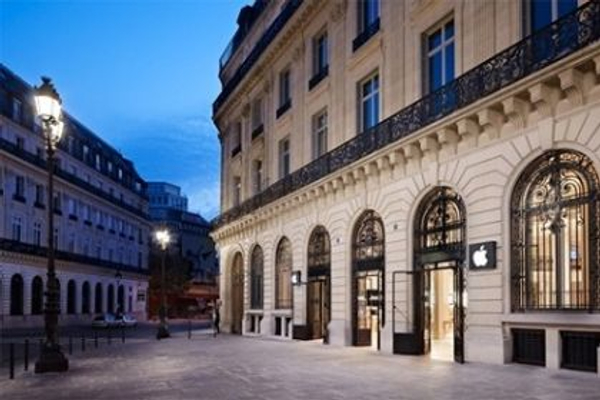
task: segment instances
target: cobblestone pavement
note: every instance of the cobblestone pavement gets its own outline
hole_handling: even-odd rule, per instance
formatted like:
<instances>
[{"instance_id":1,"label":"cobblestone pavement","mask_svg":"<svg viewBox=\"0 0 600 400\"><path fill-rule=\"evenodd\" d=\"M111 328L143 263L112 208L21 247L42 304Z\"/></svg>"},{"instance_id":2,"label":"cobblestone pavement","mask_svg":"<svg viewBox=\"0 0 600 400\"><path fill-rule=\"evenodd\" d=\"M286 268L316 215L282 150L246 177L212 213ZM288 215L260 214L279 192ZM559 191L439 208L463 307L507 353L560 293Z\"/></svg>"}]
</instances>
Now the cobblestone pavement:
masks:
<instances>
[{"instance_id":1,"label":"cobblestone pavement","mask_svg":"<svg viewBox=\"0 0 600 400\"><path fill-rule=\"evenodd\" d=\"M213 337L206 332L187 340L184 335L161 341L142 341L119 347L115 346L73 356L70 371L61 375L55 374L36 375L31 372L19 372L13 382L0 377L0 399L5 400L32 399L66 399L71 400L122 399L165 400L188 399L312 399L415 399L499 400L504 399L545 400L600 399L600 378L593 374L568 371L552 371L542 368L519 365L487 365L472 363L461 365L418 357L381 355L365 349L324 346L317 343L293 342L226 336Z\"/></svg>"}]
</instances>

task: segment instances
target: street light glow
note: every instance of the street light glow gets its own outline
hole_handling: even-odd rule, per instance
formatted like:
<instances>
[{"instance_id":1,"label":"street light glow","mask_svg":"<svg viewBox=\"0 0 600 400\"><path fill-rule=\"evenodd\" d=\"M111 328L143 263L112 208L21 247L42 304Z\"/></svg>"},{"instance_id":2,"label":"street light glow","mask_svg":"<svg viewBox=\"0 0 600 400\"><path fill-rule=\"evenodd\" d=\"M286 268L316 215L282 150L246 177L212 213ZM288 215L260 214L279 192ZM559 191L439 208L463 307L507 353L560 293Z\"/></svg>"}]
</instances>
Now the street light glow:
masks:
<instances>
[{"instance_id":1,"label":"street light glow","mask_svg":"<svg viewBox=\"0 0 600 400\"><path fill-rule=\"evenodd\" d=\"M53 124L60 120L62 111L61 108L61 100L59 95L51 81L51 79L47 77L42 77L43 82L41 86L34 88L34 96L37 115L43 123L48 123Z\"/></svg>"},{"instance_id":2,"label":"street light glow","mask_svg":"<svg viewBox=\"0 0 600 400\"><path fill-rule=\"evenodd\" d=\"M171 240L170 233L167 229L160 229L162 230L157 230L155 233L155 237L156 241L161 245L162 250L165 250L169 244Z\"/></svg>"}]
</instances>

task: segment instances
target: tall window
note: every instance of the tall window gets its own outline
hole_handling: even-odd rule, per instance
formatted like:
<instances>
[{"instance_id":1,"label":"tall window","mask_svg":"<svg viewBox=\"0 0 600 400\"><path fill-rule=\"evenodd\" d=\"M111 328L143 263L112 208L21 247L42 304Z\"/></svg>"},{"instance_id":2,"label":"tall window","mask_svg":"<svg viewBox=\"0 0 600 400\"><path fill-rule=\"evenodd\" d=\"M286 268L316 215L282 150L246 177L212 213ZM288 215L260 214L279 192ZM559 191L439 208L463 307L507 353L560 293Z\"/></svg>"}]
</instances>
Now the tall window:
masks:
<instances>
[{"instance_id":1,"label":"tall window","mask_svg":"<svg viewBox=\"0 0 600 400\"><path fill-rule=\"evenodd\" d=\"M519 179L513 193L511 206L512 210L511 246L512 252L512 311L559 309L600 310L600 285L598 255L600 238L597 234L599 228L600 204L598 197L599 179L591 161L584 155L575 151L558 150L547 152L529 165Z\"/></svg>"},{"instance_id":2,"label":"tall window","mask_svg":"<svg viewBox=\"0 0 600 400\"><path fill-rule=\"evenodd\" d=\"M529 11L529 33L534 32L553 22L559 18L577 9L578 1L576 0L525 0L524 6L527 11Z\"/></svg>"},{"instance_id":3,"label":"tall window","mask_svg":"<svg viewBox=\"0 0 600 400\"><path fill-rule=\"evenodd\" d=\"M13 98L12 106L13 104L12 115L14 121L21 122L22 120L22 103L19 99Z\"/></svg>"},{"instance_id":4,"label":"tall window","mask_svg":"<svg viewBox=\"0 0 600 400\"><path fill-rule=\"evenodd\" d=\"M12 220L12 239L16 241L21 241L22 239L22 221L21 217L14 216Z\"/></svg>"},{"instance_id":5,"label":"tall window","mask_svg":"<svg viewBox=\"0 0 600 400\"><path fill-rule=\"evenodd\" d=\"M98 282L95 286L94 310L95 313L102 313L103 311L103 297L102 284Z\"/></svg>"},{"instance_id":6,"label":"tall window","mask_svg":"<svg viewBox=\"0 0 600 400\"><path fill-rule=\"evenodd\" d=\"M233 207L238 206L241 202L241 185L242 187L241 181L241 177L237 176L234 176L232 186L233 184Z\"/></svg>"},{"instance_id":7,"label":"tall window","mask_svg":"<svg viewBox=\"0 0 600 400\"><path fill-rule=\"evenodd\" d=\"M20 274L16 274L11 277L10 296L10 315L23 315L24 311L24 285L22 276Z\"/></svg>"},{"instance_id":8,"label":"tall window","mask_svg":"<svg viewBox=\"0 0 600 400\"><path fill-rule=\"evenodd\" d=\"M276 112L276 116L277 118L284 114L291 106L291 72L289 68L280 73L279 78L279 106Z\"/></svg>"},{"instance_id":9,"label":"tall window","mask_svg":"<svg viewBox=\"0 0 600 400\"><path fill-rule=\"evenodd\" d=\"M241 152L242 138L242 123L238 121L234 124L231 139L231 156L233 157L240 153Z\"/></svg>"},{"instance_id":10,"label":"tall window","mask_svg":"<svg viewBox=\"0 0 600 400\"><path fill-rule=\"evenodd\" d=\"M262 129L263 123L263 115L262 98L258 98L254 100L252 107L252 121L253 137L258 130Z\"/></svg>"},{"instance_id":11,"label":"tall window","mask_svg":"<svg viewBox=\"0 0 600 400\"><path fill-rule=\"evenodd\" d=\"M43 313L43 293L44 291L42 278L39 276L35 276L32 281L31 288L31 315L39 315Z\"/></svg>"},{"instance_id":12,"label":"tall window","mask_svg":"<svg viewBox=\"0 0 600 400\"><path fill-rule=\"evenodd\" d=\"M33 225L33 244L37 246L41 246L41 238L42 234L41 229L41 223L36 221Z\"/></svg>"},{"instance_id":13,"label":"tall window","mask_svg":"<svg viewBox=\"0 0 600 400\"><path fill-rule=\"evenodd\" d=\"M58 193L54 193L53 201L54 211L60 213L62 212L62 206L61 197L60 193L56 192Z\"/></svg>"},{"instance_id":14,"label":"tall window","mask_svg":"<svg viewBox=\"0 0 600 400\"><path fill-rule=\"evenodd\" d=\"M36 184L35 187L35 205L38 207L43 207L44 205L44 186L40 184Z\"/></svg>"},{"instance_id":15,"label":"tall window","mask_svg":"<svg viewBox=\"0 0 600 400\"><path fill-rule=\"evenodd\" d=\"M69 280L67 286L67 314L75 314L76 312L76 298L77 300L76 291L76 284L74 280Z\"/></svg>"},{"instance_id":16,"label":"tall window","mask_svg":"<svg viewBox=\"0 0 600 400\"><path fill-rule=\"evenodd\" d=\"M288 309L292 307L292 285L291 281L292 265L292 253L291 242L284 236L279 243L276 254L276 263L275 267L276 271L276 290L275 309Z\"/></svg>"},{"instance_id":17,"label":"tall window","mask_svg":"<svg viewBox=\"0 0 600 400\"><path fill-rule=\"evenodd\" d=\"M108 287L107 294L107 312L114 313L115 298L114 287L111 283Z\"/></svg>"},{"instance_id":18,"label":"tall window","mask_svg":"<svg viewBox=\"0 0 600 400\"><path fill-rule=\"evenodd\" d=\"M328 115L327 110L324 110L319 113L313 116L312 121L312 127L313 159L315 159L327 152L327 142L328 120Z\"/></svg>"},{"instance_id":19,"label":"tall window","mask_svg":"<svg viewBox=\"0 0 600 400\"><path fill-rule=\"evenodd\" d=\"M258 159L254 160L252 166L252 170L254 194L260 193L262 191L263 171L263 164L262 160Z\"/></svg>"},{"instance_id":20,"label":"tall window","mask_svg":"<svg viewBox=\"0 0 600 400\"><path fill-rule=\"evenodd\" d=\"M313 76L321 75L327 73L328 65L328 36L326 31L318 35L313 39Z\"/></svg>"},{"instance_id":21,"label":"tall window","mask_svg":"<svg viewBox=\"0 0 600 400\"><path fill-rule=\"evenodd\" d=\"M376 125L379 121L379 78L378 74L374 74L360 83L358 88L359 92L359 121L360 133Z\"/></svg>"},{"instance_id":22,"label":"tall window","mask_svg":"<svg viewBox=\"0 0 600 400\"><path fill-rule=\"evenodd\" d=\"M425 93L433 92L454 79L455 75L455 48L454 39L455 35L454 28L454 21L450 20L442 23L435 28L426 36L426 63L427 79L425 79Z\"/></svg>"},{"instance_id":23,"label":"tall window","mask_svg":"<svg viewBox=\"0 0 600 400\"><path fill-rule=\"evenodd\" d=\"M359 32L364 32L370 28L374 24L378 23L379 19L379 0L359 0L358 2Z\"/></svg>"},{"instance_id":24,"label":"tall window","mask_svg":"<svg viewBox=\"0 0 600 400\"><path fill-rule=\"evenodd\" d=\"M16 200L20 200L23 201L25 197L25 180L23 176L19 175L15 176L15 188L14 197Z\"/></svg>"},{"instance_id":25,"label":"tall window","mask_svg":"<svg viewBox=\"0 0 600 400\"><path fill-rule=\"evenodd\" d=\"M289 138L279 140L279 172L280 178L287 176L290 172L290 142Z\"/></svg>"},{"instance_id":26,"label":"tall window","mask_svg":"<svg viewBox=\"0 0 600 400\"><path fill-rule=\"evenodd\" d=\"M257 245L253 250L251 258L250 282L251 286L250 290L251 300L251 309L263 309L263 280L264 260L262 248Z\"/></svg>"},{"instance_id":27,"label":"tall window","mask_svg":"<svg viewBox=\"0 0 600 400\"><path fill-rule=\"evenodd\" d=\"M82 286L82 314L88 314L91 312L90 305L90 286L89 282L85 281Z\"/></svg>"}]
</instances>

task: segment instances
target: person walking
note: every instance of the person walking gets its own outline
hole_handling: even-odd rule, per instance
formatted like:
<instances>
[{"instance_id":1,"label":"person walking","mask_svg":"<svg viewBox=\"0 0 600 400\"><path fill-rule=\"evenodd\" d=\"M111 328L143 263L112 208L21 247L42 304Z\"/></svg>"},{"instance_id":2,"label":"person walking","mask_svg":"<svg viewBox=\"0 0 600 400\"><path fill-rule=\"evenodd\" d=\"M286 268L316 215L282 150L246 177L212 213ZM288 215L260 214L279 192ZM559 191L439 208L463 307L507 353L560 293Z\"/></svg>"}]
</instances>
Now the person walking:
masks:
<instances>
[{"instance_id":1,"label":"person walking","mask_svg":"<svg viewBox=\"0 0 600 400\"><path fill-rule=\"evenodd\" d=\"M214 337L216 337L220 332L220 300L216 300L214 303L213 312L213 321Z\"/></svg>"}]
</instances>

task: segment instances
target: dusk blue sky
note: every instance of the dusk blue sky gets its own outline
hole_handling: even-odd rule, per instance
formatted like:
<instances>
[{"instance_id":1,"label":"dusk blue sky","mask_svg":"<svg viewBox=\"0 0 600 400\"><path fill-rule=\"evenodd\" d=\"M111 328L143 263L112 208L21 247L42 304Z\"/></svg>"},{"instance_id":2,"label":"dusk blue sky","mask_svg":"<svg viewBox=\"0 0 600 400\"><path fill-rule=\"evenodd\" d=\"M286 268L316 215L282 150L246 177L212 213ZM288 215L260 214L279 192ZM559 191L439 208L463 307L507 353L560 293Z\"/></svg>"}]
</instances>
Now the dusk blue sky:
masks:
<instances>
[{"instance_id":1,"label":"dusk blue sky","mask_svg":"<svg viewBox=\"0 0 600 400\"><path fill-rule=\"evenodd\" d=\"M144 179L171 182L180 185L189 199L190 209L210 219L219 212L219 145L215 128L211 120L211 104L219 92L218 59L235 31L238 10L251 0L69 0L0 0L0 61L28 82L37 85L42 74L52 77L68 111L85 125L133 161Z\"/></svg>"}]
</instances>

